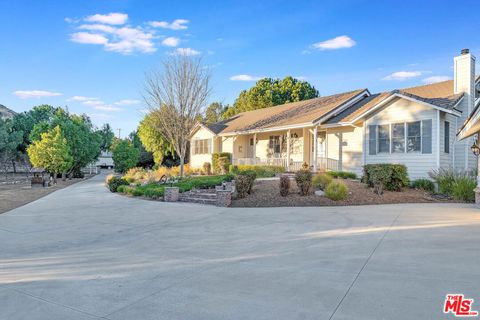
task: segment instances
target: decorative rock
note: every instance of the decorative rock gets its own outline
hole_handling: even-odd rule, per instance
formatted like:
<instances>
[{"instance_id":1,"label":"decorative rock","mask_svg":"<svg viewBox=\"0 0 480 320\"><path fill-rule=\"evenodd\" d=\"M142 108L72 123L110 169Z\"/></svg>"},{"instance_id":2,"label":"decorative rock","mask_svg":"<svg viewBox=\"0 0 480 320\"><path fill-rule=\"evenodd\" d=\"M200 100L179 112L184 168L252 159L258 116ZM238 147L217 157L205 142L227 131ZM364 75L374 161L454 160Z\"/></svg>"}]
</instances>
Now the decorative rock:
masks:
<instances>
[{"instance_id":1,"label":"decorative rock","mask_svg":"<svg viewBox=\"0 0 480 320\"><path fill-rule=\"evenodd\" d=\"M232 195L231 190L216 190L216 206L221 207L229 207L231 204Z\"/></svg>"},{"instance_id":2,"label":"decorative rock","mask_svg":"<svg viewBox=\"0 0 480 320\"><path fill-rule=\"evenodd\" d=\"M177 187L165 187L164 200L166 202L177 202L179 199L179 188Z\"/></svg>"},{"instance_id":3,"label":"decorative rock","mask_svg":"<svg viewBox=\"0 0 480 320\"><path fill-rule=\"evenodd\" d=\"M321 190L316 190L315 193L315 195L320 196L324 196L325 194L325 192Z\"/></svg>"}]
</instances>

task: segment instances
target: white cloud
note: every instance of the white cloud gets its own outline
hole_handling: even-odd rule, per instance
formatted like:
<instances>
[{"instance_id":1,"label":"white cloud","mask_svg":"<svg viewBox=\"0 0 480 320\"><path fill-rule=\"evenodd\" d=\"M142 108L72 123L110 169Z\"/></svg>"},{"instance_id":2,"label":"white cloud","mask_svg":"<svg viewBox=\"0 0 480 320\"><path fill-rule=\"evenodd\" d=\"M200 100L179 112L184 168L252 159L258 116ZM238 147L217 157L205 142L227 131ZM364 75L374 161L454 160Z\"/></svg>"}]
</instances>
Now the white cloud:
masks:
<instances>
[{"instance_id":1,"label":"white cloud","mask_svg":"<svg viewBox=\"0 0 480 320\"><path fill-rule=\"evenodd\" d=\"M177 19L170 23L169 23L165 21L153 21L149 22L149 25L156 28L162 28L176 30L181 30L186 29L189 27L185 25L189 23L189 21L188 20L182 19Z\"/></svg>"},{"instance_id":2,"label":"white cloud","mask_svg":"<svg viewBox=\"0 0 480 320\"><path fill-rule=\"evenodd\" d=\"M179 45L180 39L175 37L166 37L162 42L163 45L171 47L175 47Z\"/></svg>"},{"instance_id":3,"label":"white cloud","mask_svg":"<svg viewBox=\"0 0 480 320\"><path fill-rule=\"evenodd\" d=\"M312 47L316 49L323 50L333 50L345 48L350 48L356 45L356 42L348 36L344 35L343 36L339 36L335 38L313 44Z\"/></svg>"},{"instance_id":4,"label":"white cloud","mask_svg":"<svg viewBox=\"0 0 480 320\"><path fill-rule=\"evenodd\" d=\"M85 19L85 21L90 22L94 22L113 25L120 25L125 24L128 19L128 15L123 13L110 13L108 14L97 14L89 16Z\"/></svg>"},{"instance_id":5,"label":"white cloud","mask_svg":"<svg viewBox=\"0 0 480 320\"><path fill-rule=\"evenodd\" d=\"M78 96L74 96L66 100L69 101L80 101L80 102L93 100L97 100L100 98L94 97Z\"/></svg>"},{"instance_id":6,"label":"white cloud","mask_svg":"<svg viewBox=\"0 0 480 320\"><path fill-rule=\"evenodd\" d=\"M82 104L92 107L97 110L105 111L110 112L120 111L122 109L121 108L114 106L110 104L106 104L106 103L100 100L88 100L86 101L82 101Z\"/></svg>"},{"instance_id":7,"label":"white cloud","mask_svg":"<svg viewBox=\"0 0 480 320\"><path fill-rule=\"evenodd\" d=\"M422 72L420 71L398 71L400 72L395 72L383 78L383 80L395 80L402 81L413 78L418 77L422 75Z\"/></svg>"},{"instance_id":8,"label":"white cloud","mask_svg":"<svg viewBox=\"0 0 480 320\"><path fill-rule=\"evenodd\" d=\"M71 34L70 40L74 42L85 44L101 44L103 45L108 43L108 39L104 36L100 34L93 34L85 32L79 32Z\"/></svg>"},{"instance_id":9,"label":"white cloud","mask_svg":"<svg viewBox=\"0 0 480 320\"><path fill-rule=\"evenodd\" d=\"M107 25L99 24L83 24L78 27L78 29L80 29L92 31L98 31L106 33L114 33L116 29L115 27Z\"/></svg>"},{"instance_id":10,"label":"white cloud","mask_svg":"<svg viewBox=\"0 0 480 320\"><path fill-rule=\"evenodd\" d=\"M112 112L120 111L121 110L120 108L109 105L100 105L98 106L94 106L94 109L103 111Z\"/></svg>"},{"instance_id":11,"label":"white cloud","mask_svg":"<svg viewBox=\"0 0 480 320\"><path fill-rule=\"evenodd\" d=\"M175 55L192 56L199 55L202 53L199 51L195 50L191 48L178 48L171 54Z\"/></svg>"},{"instance_id":12,"label":"white cloud","mask_svg":"<svg viewBox=\"0 0 480 320\"><path fill-rule=\"evenodd\" d=\"M235 75L230 77L230 80L235 81L256 81L261 79L265 77L262 77L254 76L243 74L239 75Z\"/></svg>"},{"instance_id":13,"label":"white cloud","mask_svg":"<svg viewBox=\"0 0 480 320\"><path fill-rule=\"evenodd\" d=\"M154 35L139 28L123 27L116 30L113 38L109 42L105 44L105 50L117 52L128 55L138 51L144 53L151 53L157 50L153 42Z\"/></svg>"},{"instance_id":14,"label":"white cloud","mask_svg":"<svg viewBox=\"0 0 480 320\"><path fill-rule=\"evenodd\" d=\"M428 77L422 80L424 83L429 84L445 81L452 79L448 76L430 76L432 77Z\"/></svg>"},{"instance_id":15,"label":"white cloud","mask_svg":"<svg viewBox=\"0 0 480 320\"><path fill-rule=\"evenodd\" d=\"M62 94L60 93L55 92L40 90L19 90L12 93L20 99L37 98L41 98L59 96Z\"/></svg>"},{"instance_id":16,"label":"white cloud","mask_svg":"<svg viewBox=\"0 0 480 320\"><path fill-rule=\"evenodd\" d=\"M122 99L124 100L120 100L114 103L114 105L122 106L131 105L137 105L141 103L142 102L138 100Z\"/></svg>"}]
</instances>

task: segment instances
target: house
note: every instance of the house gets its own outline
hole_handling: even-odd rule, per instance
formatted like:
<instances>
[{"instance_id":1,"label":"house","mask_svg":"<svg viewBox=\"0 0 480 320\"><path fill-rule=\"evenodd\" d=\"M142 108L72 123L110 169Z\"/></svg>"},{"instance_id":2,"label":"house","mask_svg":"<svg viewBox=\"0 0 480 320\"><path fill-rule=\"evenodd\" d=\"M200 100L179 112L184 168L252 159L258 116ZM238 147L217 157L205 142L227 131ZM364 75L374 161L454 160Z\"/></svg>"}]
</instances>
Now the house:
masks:
<instances>
[{"instance_id":1,"label":"house","mask_svg":"<svg viewBox=\"0 0 480 320\"><path fill-rule=\"evenodd\" d=\"M348 92L241 113L229 119L213 124L198 124L191 133L190 163L192 167L202 167L204 162L211 162L212 152L231 152L233 164L283 165L288 171L299 170L305 161L313 170L336 170L351 171L361 175L363 165L377 163L398 163L406 165L411 179L426 177L432 169L453 167L458 170L476 169L476 157L470 152L471 137L458 142L455 135L478 103L480 77L475 77L475 57L466 48L454 60L454 79L437 83L373 94L366 87Z\"/></svg>"},{"instance_id":2,"label":"house","mask_svg":"<svg viewBox=\"0 0 480 320\"><path fill-rule=\"evenodd\" d=\"M13 118L13 117L16 113L12 110L8 108L3 105L0 104L0 119L9 119Z\"/></svg>"}]
</instances>

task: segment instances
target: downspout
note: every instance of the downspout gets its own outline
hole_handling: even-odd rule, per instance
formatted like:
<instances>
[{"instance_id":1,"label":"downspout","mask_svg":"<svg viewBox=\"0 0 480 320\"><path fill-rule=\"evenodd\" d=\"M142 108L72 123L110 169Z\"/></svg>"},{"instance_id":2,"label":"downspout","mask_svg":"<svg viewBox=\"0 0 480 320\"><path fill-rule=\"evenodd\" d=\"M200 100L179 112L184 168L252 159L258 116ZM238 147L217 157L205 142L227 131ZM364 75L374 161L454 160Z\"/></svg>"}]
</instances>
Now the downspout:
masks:
<instances>
[{"instance_id":1,"label":"downspout","mask_svg":"<svg viewBox=\"0 0 480 320\"><path fill-rule=\"evenodd\" d=\"M440 122L441 124L440 115L440 110L437 110L437 161L437 168L440 169Z\"/></svg>"}]
</instances>

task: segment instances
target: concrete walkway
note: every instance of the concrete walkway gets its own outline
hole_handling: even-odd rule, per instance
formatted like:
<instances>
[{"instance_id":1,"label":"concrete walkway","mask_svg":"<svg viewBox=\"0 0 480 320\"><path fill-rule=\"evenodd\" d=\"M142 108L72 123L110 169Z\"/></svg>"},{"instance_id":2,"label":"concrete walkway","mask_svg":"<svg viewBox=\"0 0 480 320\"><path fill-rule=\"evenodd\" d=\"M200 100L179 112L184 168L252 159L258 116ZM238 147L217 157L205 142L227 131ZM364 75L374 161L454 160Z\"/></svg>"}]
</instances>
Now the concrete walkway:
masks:
<instances>
[{"instance_id":1,"label":"concrete walkway","mask_svg":"<svg viewBox=\"0 0 480 320\"><path fill-rule=\"evenodd\" d=\"M75 319L256 319L402 319L454 319L441 313L446 293L463 293L466 297L475 299L474 308L480 310L480 212L469 205L434 204L345 207L241 209L229 209L186 204L171 204L133 199L110 193L103 186L102 175L54 193L28 205L0 215L0 319L56 320Z\"/></svg>"}]
</instances>

